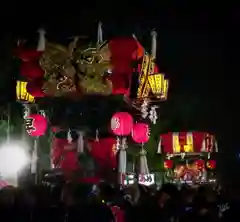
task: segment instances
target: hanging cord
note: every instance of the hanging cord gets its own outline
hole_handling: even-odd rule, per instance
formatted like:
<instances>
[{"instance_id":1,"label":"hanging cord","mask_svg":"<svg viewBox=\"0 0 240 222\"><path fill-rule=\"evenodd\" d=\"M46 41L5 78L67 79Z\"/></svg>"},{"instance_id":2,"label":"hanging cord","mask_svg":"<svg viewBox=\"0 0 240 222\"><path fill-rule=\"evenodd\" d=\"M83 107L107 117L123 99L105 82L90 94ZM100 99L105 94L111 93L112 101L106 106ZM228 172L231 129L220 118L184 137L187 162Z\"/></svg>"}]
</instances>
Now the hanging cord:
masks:
<instances>
[{"instance_id":1,"label":"hanging cord","mask_svg":"<svg viewBox=\"0 0 240 222\"><path fill-rule=\"evenodd\" d=\"M77 147L77 151L80 155L81 154L84 152L84 133L82 131L78 131Z\"/></svg>"},{"instance_id":2,"label":"hanging cord","mask_svg":"<svg viewBox=\"0 0 240 222\"><path fill-rule=\"evenodd\" d=\"M39 138L37 136L34 140L34 144L32 153L31 158L31 173L34 174L35 178L34 179L35 184L39 183L38 182L38 144L39 140L38 142Z\"/></svg>"},{"instance_id":3,"label":"hanging cord","mask_svg":"<svg viewBox=\"0 0 240 222\"><path fill-rule=\"evenodd\" d=\"M39 166L40 166L39 147L39 137L36 137L34 140L34 145L32 153L32 165L33 163L31 170L33 170L33 172L35 176L35 184L39 184L37 183L39 182L41 178L40 177L40 173L39 175L40 171ZM37 111L42 114L43 114L43 112L39 110L38 106L36 106Z\"/></svg>"},{"instance_id":4,"label":"hanging cord","mask_svg":"<svg viewBox=\"0 0 240 222\"><path fill-rule=\"evenodd\" d=\"M99 129L96 129L95 140L95 141L99 142Z\"/></svg>"},{"instance_id":5,"label":"hanging cord","mask_svg":"<svg viewBox=\"0 0 240 222\"><path fill-rule=\"evenodd\" d=\"M68 143L72 143L73 139L71 134L71 130L69 128L67 135L67 137Z\"/></svg>"},{"instance_id":6,"label":"hanging cord","mask_svg":"<svg viewBox=\"0 0 240 222\"><path fill-rule=\"evenodd\" d=\"M25 141L27 139L26 134L26 128L25 119L29 116L31 112L31 108L30 108L29 104L24 104L22 105L23 111L23 116L22 131L22 140Z\"/></svg>"}]
</instances>

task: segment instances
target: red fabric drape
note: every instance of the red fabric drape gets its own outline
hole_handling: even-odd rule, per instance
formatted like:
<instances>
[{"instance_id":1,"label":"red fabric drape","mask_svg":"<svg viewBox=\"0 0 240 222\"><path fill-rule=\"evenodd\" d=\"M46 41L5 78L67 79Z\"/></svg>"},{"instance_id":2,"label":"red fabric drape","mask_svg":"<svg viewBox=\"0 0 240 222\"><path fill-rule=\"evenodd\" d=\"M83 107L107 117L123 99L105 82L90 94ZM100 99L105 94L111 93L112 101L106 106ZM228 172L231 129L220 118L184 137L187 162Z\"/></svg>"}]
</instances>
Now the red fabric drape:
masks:
<instances>
[{"instance_id":1,"label":"red fabric drape","mask_svg":"<svg viewBox=\"0 0 240 222\"><path fill-rule=\"evenodd\" d=\"M28 93L37 98L40 98L45 96L44 91L43 93L42 87L43 83L41 79L38 80L38 79L34 81L29 81L26 88Z\"/></svg>"},{"instance_id":2,"label":"red fabric drape","mask_svg":"<svg viewBox=\"0 0 240 222\"><path fill-rule=\"evenodd\" d=\"M194 152L201 152L202 145L205 133L203 132L193 132L193 136L194 148Z\"/></svg>"},{"instance_id":3,"label":"red fabric drape","mask_svg":"<svg viewBox=\"0 0 240 222\"><path fill-rule=\"evenodd\" d=\"M108 167L115 168L116 166L116 153L114 152L115 150L116 139L114 138L102 138L104 139L99 139L99 141L89 141L89 144L91 148L90 151L91 154L98 164L103 167Z\"/></svg>"},{"instance_id":4,"label":"red fabric drape","mask_svg":"<svg viewBox=\"0 0 240 222\"><path fill-rule=\"evenodd\" d=\"M35 97L44 97L45 95L42 90L42 85L44 74L45 74L39 64L39 60L42 55L43 52L41 52L31 49L26 49L22 46L17 48L15 53L22 61L21 65L20 66L20 75L28 80L27 89L28 93Z\"/></svg>"},{"instance_id":5,"label":"red fabric drape","mask_svg":"<svg viewBox=\"0 0 240 222\"><path fill-rule=\"evenodd\" d=\"M40 57L41 57L43 53L42 51L38 51L35 49L27 49L23 47L25 46L21 46L17 48L16 49L14 53L18 58L25 62L34 61L40 59Z\"/></svg>"},{"instance_id":6,"label":"red fabric drape","mask_svg":"<svg viewBox=\"0 0 240 222\"><path fill-rule=\"evenodd\" d=\"M92 184L97 184L102 180L100 178L96 177L85 177L87 178L83 178L79 179L79 182L83 183Z\"/></svg>"},{"instance_id":7,"label":"red fabric drape","mask_svg":"<svg viewBox=\"0 0 240 222\"><path fill-rule=\"evenodd\" d=\"M166 153L173 153L173 137L172 139L173 134L171 132L166 134L161 135L161 143L163 148L163 152ZM193 138L193 144L194 152L201 152L202 145L206 134L208 134L205 132L192 132ZM186 138L187 132L179 132L179 139L181 140L182 138L182 142L183 144L185 140L185 145L186 143ZM180 141L178 142L182 143Z\"/></svg>"},{"instance_id":8,"label":"red fabric drape","mask_svg":"<svg viewBox=\"0 0 240 222\"><path fill-rule=\"evenodd\" d=\"M67 171L74 171L79 169L78 156L77 151L76 149L68 150L65 148L71 144L69 144L67 139L62 139L54 137L52 141L52 147L51 154L52 162L55 167L60 167L62 170Z\"/></svg>"},{"instance_id":9,"label":"red fabric drape","mask_svg":"<svg viewBox=\"0 0 240 222\"><path fill-rule=\"evenodd\" d=\"M23 77L30 79L38 79L43 77L44 75L44 71L43 71L38 63L39 62L22 62L22 63L20 67L20 75Z\"/></svg>"},{"instance_id":10,"label":"red fabric drape","mask_svg":"<svg viewBox=\"0 0 240 222\"><path fill-rule=\"evenodd\" d=\"M116 206L111 206L111 208L110 208L112 212L113 216L114 214L115 221L121 222L125 222L125 214L124 212L120 207Z\"/></svg>"},{"instance_id":11,"label":"red fabric drape","mask_svg":"<svg viewBox=\"0 0 240 222\"><path fill-rule=\"evenodd\" d=\"M131 77L131 75L133 71L133 64L132 66L133 60L132 55L137 49L138 48L136 40L132 37L126 37L124 38L115 38L109 42L109 48L111 52L111 61L113 66L113 70L112 74L111 79L113 85L113 89L112 93L115 94L128 94L129 92Z\"/></svg>"},{"instance_id":12,"label":"red fabric drape","mask_svg":"<svg viewBox=\"0 0 240 222\"><path fill-rule=\"evenodd\" d=\"M162 151L165 153L173 153L173 144L172 133L165 133L167 134L163 134L161 135Z\"/></svg>"}]
</instances>

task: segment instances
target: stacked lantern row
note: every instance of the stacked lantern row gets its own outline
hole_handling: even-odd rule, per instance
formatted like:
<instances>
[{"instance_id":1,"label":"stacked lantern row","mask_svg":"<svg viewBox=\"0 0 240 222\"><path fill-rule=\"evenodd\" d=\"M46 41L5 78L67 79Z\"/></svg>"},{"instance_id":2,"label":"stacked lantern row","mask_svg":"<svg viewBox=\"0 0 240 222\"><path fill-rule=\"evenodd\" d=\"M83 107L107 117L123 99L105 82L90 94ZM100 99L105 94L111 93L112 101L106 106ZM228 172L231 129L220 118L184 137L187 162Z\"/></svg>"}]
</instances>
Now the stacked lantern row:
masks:
<instances>
[{"instance_id":1,"label":"stacked lantern row","mask_svg":"<svg viewBox=\"0 0 240 222\"><path fill-rule=\"evenodd\" d=\"M147 142L149 138L149 128L147 124L143 123L138 123L134 124L132 116L126 112L119 112L114 114L111 120L111 128L113 133L118 137L122 137L127 136L131 134L132 138L136 143L143 144ZM113 137L109 137L105 138L99 138L95 140L88 141L88 145L89 151L91 155L101 168L116 168L117 164L116 154L117 154L119 148L117 146L117 139ZM51 156L54 167L60 168L66 170L76 170L81 166L77 162L75 146L73 144L77 144L77 139L70 144L66 137L62 138L59 138L55 136L52 143L52 151Z\"/></svg>"},{"instance_id":2,"label":"stacked lantern row","mask_svg":"<svg viewBox=\"0 0 240 222\"><path fill-rule=\"evenodd\" d=\"M160 136L159 149L159 153L173 154L180 153L192 153L211 152L218 152L217 142L214 136L206 132L177 132L179 133L174 132L170 132L170 133L163 134Z\"/></svg>"},{"instance_id":3,"label":"stacked lantern row","mask_svg":"<svg viewBox=\"0 0 240 222\"><path fill-rule=\"evenodd\" d=\"M149 128L148 124L144 123L139 123L133 124L133 119L131 115L129 113L125 112L120 112L113 115L113 116L111 120L111 128L113 132L116 136L126 136L130 134L131 134L133 140L137 143L143 144L147 142L149 139Z\"/></svg>"},{"instance_id":4,"label":"stacked lantern row","mask_svg":"<svg viewBox=\"0 0 240 222\"><path fill-rule=\"evenodd\" d=\"M24 46L19 46L16 53L17 55L21 60L20 68L19 73L20 71L20 77L24 80L22 81L18 81L17 84L17 90L21 91L17 93L19 101L20 100L26 100L26 95L28 92L30 98L27 98L31 103L34 100L30 97L43 97L44 95L43 91L42 90L42 86L44 79L45 72L44 71L39 65L39 61L43 53L43 51L39 51L37 50L24 48Z\"/></svg>"},{"instance_id":5,"label":"stacked lantern row","mask_svg":"<svg viewBox=\"0 0 240 222\"><path fill-rule=\"evenodd\" d=\"M107 77L112 83L112 94L122 94L129 95L132 76L131 76L134 71L132 65L134 60L142 64L138 65L140 74L139 79L139 88L143 87L145 89L138 90L137 98L140 96L139 92L141 91L141 97L147 97L151 91L155 95L166 97L168 83L163 74L157 74L158 71L153 60L150 64L150 56L146 55L143 48L135 38L117 38L110 41L108 45L112 66L111 75ZM20 70L20 75L23 81L17 81L17 94L18 100L33 102L34 98L46 96L42 88L44 81L47 81L45 77L48 73L43 70L39 64L39 61L44 52L23 47L25 46L20 46L17 50L17 56L21 59ZM114 134L118 137L123 137L131 134L132 138L136 143L143 144L149 140L149 128L147 124L143 123L139 123L133 124L133 120L130 114L123 112L121 112L114 115L111 122L111 128ZM73 164L77 156L75 143L64 142L54 137L54 146L53 163L61 168L68 168L71 166L70 168L77 168L79 164ZM115 155L117 151L116 146L116 139L112 138L108 138L92 142L91 146L91 152L92 156L98 159L99 163L103 164L110 161L110 166L114 167L116 164ZM27 131L31 136L40 136L45 133L47 126L46 118L39 114L34 114L26 117L25 120ZM142 74L144 74L143 69L152 66L153 66L153 73L147 77L143 81ZM156 85L161 85L159 93ZM147 62L144 60L149 60L148 65L142 65ZM105 156L103 151L106 146ZM26 95L28 96L26 100Z\"/></svg>"},{"instance_id":6,"label":"stacked lantern row","mask_svg":"<svg viewBox=\"0 0 240 222\"><path fill-rule=\"evenodd\" d=\"M209 160L205 162L204 160L200 159L196 160L194 162L195 167L199 170L203 170L203 169L207 168L211 170L215 169L216 167L216 161L214 160ZM170 159L168 159L164 161L164 168L167 169L173 169L175 164L174 165L174 161Z\"/></svg>"},{"instance_id":7,"label":"stacked lantern row","mask_svg":"<svg viewBox=\"0 0 240 222\"><path fill-rule=\"evenodd\" d=\"M96 76L100 84L105 81L109 83L108 86L112 88L110 94L115 95L123 94L129 96L133 79L132 74L137 72L139 76L137 84L138 86L136 93L137 99L141 99L148 98L152 94L157 97L158 100L166 100L167 96L169 82L162 73L158 73L158 69L154 59L148 54L145 51L141 44L134 37L127 37L123 38L115 38L105 44L104 47L107 51L100 55L105 58L106 57L109 64L107 68L102 70L98 77ZM46 45L45 51L40 51L33 49L29 49L21 45L16 49L16 54L21 61L20 68L20 74L21 78L17 83L16 91L18 100L28 102L34 102L34 98L48 96L60 96L48 92L45 89L46 84L49 80L54 78L39 62L43 57L47 57L44 53L55 44ZM73 94L75 96L82 93L88 94L88 90L83 90L79 88L79 83L72 79L78 79L77 72L76 70L74 71L76 78L72 76L70 77L70 73L62 73L60 68L53 74L57 76L57 88L63 92L65 91L60 89L62 87L67 87L74 88L74 92L67 90L65 94L69 95ZM91 55L91 61L90 63L86 57L81 63L85 63L88 68L92 67L93 71L95 68L92 60L100 60L94 57L96 54ZM54 64L53 67L58 67L60 64ZM70 65L74 70L74 64ZM99 92L94 92L101 94L100 90Z\"/></svg>"}]
</instances>

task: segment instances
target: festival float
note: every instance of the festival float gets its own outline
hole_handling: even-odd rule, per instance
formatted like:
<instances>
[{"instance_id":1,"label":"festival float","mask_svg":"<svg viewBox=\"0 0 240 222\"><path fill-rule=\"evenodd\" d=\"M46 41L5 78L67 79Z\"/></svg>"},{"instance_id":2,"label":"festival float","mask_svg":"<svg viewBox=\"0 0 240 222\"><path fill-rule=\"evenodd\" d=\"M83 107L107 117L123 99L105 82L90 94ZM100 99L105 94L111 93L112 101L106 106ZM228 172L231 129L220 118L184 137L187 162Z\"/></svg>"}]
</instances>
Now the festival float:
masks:
<instances>
[{"instance_id":1,"label":"festival float","mask_svg":"<svg viewBox=\"0 0 240 222\"><path fill-rule=\"evenodd\" d=\"M216 155L215 155L218 151L217 142L215 136L206 132L169 132L160 136L160 140L158 148L158 153L161 153L164 157L164 166L165 174L164 176L165 182L182 183L194 184L209 183L216 183Z\"/></svg>"},{"instance_id":2,"label":"festival float","mask_svg":"<svg viewBox=\"0 0 240 222\"><path fill-rule=\"evenodd\" d=\"M61 172L67 180L97 181L112 177L113 173L118 172L117 177L120 184L124 184L126 173L126 154L128 137L132 136L133 141L140 144L140 181L144 183L144 176L149 174L146 164L146 152L143 145L149 140L149 120L155 124L157 119L157 103L167 99L169 83L164 74L160 73L155 63L156 55L156 31L152 36L152 50L150 54L146 52L135 36L116 37L108 41L103 41L103 36L101 24L99 24L96 44L88 45L83 44L80 37L75 37L67 46L47 41L45 37L45 30L39 29L39 41L36 49L30 48L19 40L15 55L20 60L19 75L16 88L17 100L22 104L24 112L23 117L28 136L33 137L34 145L32 152L34 161L32 173L38 174L36 160L41 149L38 143L39 138L47 132L47 124L52 131L51 146L51 172ZM94 162L91 166L91 176L87 172L86 166L81 159L86 153L93 158ZM135 114L140 112L141 116Z\"/></svg>"}]
</instances>

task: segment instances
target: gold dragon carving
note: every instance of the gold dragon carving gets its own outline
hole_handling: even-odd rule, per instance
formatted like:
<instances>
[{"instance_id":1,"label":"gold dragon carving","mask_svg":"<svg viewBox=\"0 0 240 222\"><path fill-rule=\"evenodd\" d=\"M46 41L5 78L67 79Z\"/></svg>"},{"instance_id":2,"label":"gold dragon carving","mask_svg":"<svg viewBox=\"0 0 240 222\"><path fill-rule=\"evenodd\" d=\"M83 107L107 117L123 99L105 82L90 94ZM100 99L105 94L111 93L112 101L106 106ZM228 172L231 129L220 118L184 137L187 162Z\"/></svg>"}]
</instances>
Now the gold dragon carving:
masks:
<instances>
[{"instance_id":1,"label":"gold dragon carving","mask_svg":"<svg viewBox=\"0 0 240 222\"><path fill-rule=\"evenodd\" d=\"M112 89L111 81L107 79L107 71L111 68L110 61L110 53L107 43L93 47L84 47L80 45L78 38L76 38L66 47L59 44L47 42L45 51L40 60L40 64L45 73L45 78L43 88L46 95L58 97L75 93L80 95L83 94L100 94L107 95L111 93Z\"/></svg>"}]
</instances>

